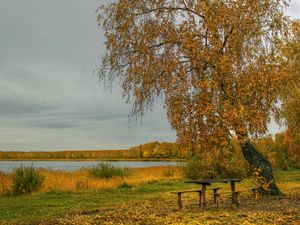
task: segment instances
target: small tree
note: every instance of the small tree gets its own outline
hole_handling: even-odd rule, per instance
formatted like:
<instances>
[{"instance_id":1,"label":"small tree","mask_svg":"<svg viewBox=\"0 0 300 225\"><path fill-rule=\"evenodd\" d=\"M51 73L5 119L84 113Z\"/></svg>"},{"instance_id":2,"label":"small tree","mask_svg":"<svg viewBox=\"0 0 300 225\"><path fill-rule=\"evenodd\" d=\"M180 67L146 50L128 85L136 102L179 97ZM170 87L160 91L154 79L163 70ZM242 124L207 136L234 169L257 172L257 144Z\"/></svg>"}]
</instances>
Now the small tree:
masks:
<instances>
[{"instance_id":1,"label":"small tree","mask_svg":"<svg viewBox=\"0 0 300 225\"><path fill-rule=\"evenodd\" d=\"M33 166L29 167L27 167L21 166L21 167L14 170L13 177L12 189L14 194L19 195L24 194L28 194L32 192L37 191L42 187L42 185L44 178L41 176L39 174L35 169Z\"/></svg>"},{"instance_id":2,"label":"small tree","mask_svg":"<svg viewBox=\"0 0 300 225\"><path fill-rule=\"evenodd\" d=\"M281 89L289 73L282 73L283 69L280 65L278 48L288 31L289 20L282 11L289 3L285 0L255 1L249 0L207 1L177 0L120 0L115 3L102 6L99 10L99 22L105 31L107 52L102 61L102 69L99 77L110 84L115 78L119 78L128 103L133 96L133 113L138 116L143 116L145 110L151 108L156 96L161 95L165 97L165 105L169 121L172 127L176 131L179 142L191 144L193 153L203 148L207 149L228 144L231 137L236 136L245 158L256 171L260 171L259 176L264 177L264 187L268 187L266 193L277 195L282 194L275 183L270 163L254 147L250 141L251 137L265 134L271 113L278 110L276 103Z\"/></svg>"}]
</instances>

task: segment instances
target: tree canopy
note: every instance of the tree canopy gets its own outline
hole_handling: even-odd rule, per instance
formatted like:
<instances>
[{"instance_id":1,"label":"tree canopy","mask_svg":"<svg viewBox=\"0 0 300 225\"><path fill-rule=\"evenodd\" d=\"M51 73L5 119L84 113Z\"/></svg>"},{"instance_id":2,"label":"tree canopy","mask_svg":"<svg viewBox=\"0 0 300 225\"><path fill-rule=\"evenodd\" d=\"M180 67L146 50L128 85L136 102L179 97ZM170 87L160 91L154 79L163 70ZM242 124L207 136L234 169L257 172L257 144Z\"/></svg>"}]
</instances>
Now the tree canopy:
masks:
<instances>
[{"instance_id":1,"label":"tree canopy","mask_svg":"<svg viewBox=\"0 0 300 225\"><path fill-rule=\"evenodd\" d=\"M289 148L289 152L299 164L300 156L300 81L300 20L296 21L293 21L290 32L290 37L289 41L283 48L283 58L285 62L290 68L289 70L294 79L290 82L289 87L283 91L282 98L282 116L286 123L287 128L286 137L286 143Z\"/></svg>"},{"instance_id":2,"label":"tree canopy","mask_svg":"<svg viewBox=\"0 0 300 225\"><path fill-rule=\"evenodd\" d=\"M177 134L178 140L184 143L191 142L200 147L226 144L230 135L237 135L242 143L251 135L260 135L266 132L271 113L277 111L279 91L290 75L279 64L279 48L288 32L289 19L283 13L289 1L281 0L266 0L262 1L244 0L229 0L225 1L209 0L196 1L192 0L119 0L118 2L102 6L98 9L99 23L105 31L107 52L102 61L101 78L109 83L116 79L120 80L127 101L133 101L133 112L140 117L151 107L157 96L163 96L165 100L165 106L170 124Z\"/></svg>"},{"instance_id":3,"label":"tree canopy","mask_svg":"<svg viewBox=\"0 0 300 225\"><path fill-rule=\"evenodd\" d=\"M299 106L300 102L300 20L297 21L293 21L291 28L290 37L289 41L284 45L282 53L284 57L283 56L284 63L288 65L291 76L294 79L289 83L289 87L283 91L282 98L282 115L286 122L289 129L294 133L300 133L300 110Z\"/></svg>"}]
</instances>

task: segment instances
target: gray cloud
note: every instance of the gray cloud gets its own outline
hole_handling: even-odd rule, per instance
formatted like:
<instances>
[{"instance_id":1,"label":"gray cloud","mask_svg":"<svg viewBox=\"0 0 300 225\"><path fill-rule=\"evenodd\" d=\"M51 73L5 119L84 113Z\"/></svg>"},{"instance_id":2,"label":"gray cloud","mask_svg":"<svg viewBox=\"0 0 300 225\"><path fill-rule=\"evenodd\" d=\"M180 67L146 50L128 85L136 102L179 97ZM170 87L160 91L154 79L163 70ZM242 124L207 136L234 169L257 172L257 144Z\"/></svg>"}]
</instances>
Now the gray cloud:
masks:
<instances>
[{"instance_id":1,"label":"gray cloud","mask_svg":"<svg viewBox=\"0 0 300 225\"><path fill-rule=\"evenodd\" d=\"M151 141L175 141L175 134L171 130L161 103L158 103L153 112L149 112L140 124L139 120L128 125L128 114L132 107L124 103L121 92L118 86L114 87L112 94L108 91L104 91L93 71L99 66L101 56L104 52L104 38L100 29L97 25L95 10L103 3L111 1L95 0L86 1L78 0L53 0L49 1L33 0L20 1L16 0L2 0L0 10L0 150L41 150L74 149L116 149L125 148ZM299 0L293 2L288 12L295 17L299 16ZM272 129L278 129L272 125Z\"/></svg>"},{"instance_id":2,"label":"gray cloud","mask_svg":"<svg viewBox=\"0 0 300 225\"><path fill-rule=\"evenodd\" d=\"M30 0L25 1L11 0L1 0L0 13L0 150L35 150L68 149L106 149L125 148L152 140L173 141L174 137L167 122L164 110L159 106L156 111L145 118L142 124L138 122L132 124L129 130L128 117L131 107L125 104L121 97L121 90L116 86L111 95L110 91L104 91L93 71L99 66L100 58L104 51L103 45L104 41L103 34L97 25L95 11L99 5L109 1L54 0L50 1Z\"/></svg>"},{"instance_id":3,"label":"gray cloud","mask_svg":"<svg viewBox=\"0 0 300 225\"><path fill-rule=\"evenodd\" d=\"M290 18L296 19L300 19L300 0L291 0L290 5L288 9L288 14L292 17Z\"/></svg>"}]
</instances>

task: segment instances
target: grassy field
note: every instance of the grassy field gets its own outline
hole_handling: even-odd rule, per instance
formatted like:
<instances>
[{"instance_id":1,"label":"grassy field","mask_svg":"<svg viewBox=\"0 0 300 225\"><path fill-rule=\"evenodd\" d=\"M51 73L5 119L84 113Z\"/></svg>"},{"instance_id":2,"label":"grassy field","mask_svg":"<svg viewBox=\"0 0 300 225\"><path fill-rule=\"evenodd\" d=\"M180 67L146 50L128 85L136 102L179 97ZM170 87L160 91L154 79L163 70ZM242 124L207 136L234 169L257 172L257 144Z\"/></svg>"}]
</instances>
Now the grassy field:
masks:
<instances>
[{"instance_id":1,"label":"grassy field","mask_svg":"<svg viewBox=\"0 0 300 225\"><path fill-rule=\"evenodd\" d=\"M177 211L177 197L169 192L177 190L197 188L197 185L185 184L178 170L173 171L169 168L154 168L136 169L130 177L124 178L112 179L111 184L106 186L99 185L94 188L78 190L70 184L66 182L65 186L69 186L70 190L66 188L50 190L48 185L48 189L44 187L40 192L27 196L0 196L0 224L300 224L300 170L280 171L275 172L278 185L285 194L285 196L278 198L263 197L258 205L250 195L249 190L254 185L249 178L237 185L237 189L242 191L241 204L239 210L229 204L226 197L218 210L211 202L206 210L197 208L197 194L183 195L184 211ZM50 178L58 180L65 176L69 173L59 173ZM83 176L84 171L78 171L73 173L73 177ZM222 184L223 189L229 189L229 185Z\"/></svg>"}]
</instances>

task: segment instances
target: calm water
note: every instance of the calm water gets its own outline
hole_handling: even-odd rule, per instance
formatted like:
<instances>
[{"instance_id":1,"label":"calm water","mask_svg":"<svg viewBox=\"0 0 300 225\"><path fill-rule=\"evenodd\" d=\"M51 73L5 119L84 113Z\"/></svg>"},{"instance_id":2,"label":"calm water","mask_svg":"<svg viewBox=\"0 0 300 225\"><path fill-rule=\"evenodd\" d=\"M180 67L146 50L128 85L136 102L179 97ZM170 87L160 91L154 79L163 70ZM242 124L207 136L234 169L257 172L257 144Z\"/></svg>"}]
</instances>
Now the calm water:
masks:
<instances>
[{"instance_id":1,"label":"calm water","mask_svg":"<svg viewBox=\"0 0 300 225\"><path fill-rule=\"evenodd\" d=\"M13 169L21 166L21 165L25 166L29 166L33 165L36 168L44 168L56 170L68 170L66 171L76 170L85 167L90 167L98 164L100 162L98 161L0 161L0 171L9 172L13 170ZM176 162L158 161L121 161L117 162L110 162L113 165L117 167L123 167L134 168L142 167L165 166L175 166L179 163ZM104 162L108 162L110 161L102 161Z\"/></svg>"}]
</instances>

